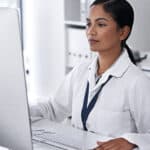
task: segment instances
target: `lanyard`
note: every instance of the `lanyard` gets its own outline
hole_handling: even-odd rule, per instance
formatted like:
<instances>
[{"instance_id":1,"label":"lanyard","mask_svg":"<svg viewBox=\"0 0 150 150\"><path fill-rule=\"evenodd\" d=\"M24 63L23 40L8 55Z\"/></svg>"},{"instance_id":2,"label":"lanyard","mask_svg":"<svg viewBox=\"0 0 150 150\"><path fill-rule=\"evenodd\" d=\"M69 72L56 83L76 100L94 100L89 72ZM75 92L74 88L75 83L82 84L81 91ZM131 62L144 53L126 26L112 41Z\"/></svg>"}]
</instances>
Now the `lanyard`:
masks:
<instances>
[{"instance_id":1,"label":"lanyard","mask_svg":"<svg viewBox=\"0 0 150 150\"><path fill-rule=\"evenodd\" d=\"M88 117L90 113L94 107L98 98L99 93L101 92L106 83L110 80L112 76L109 76L107 80L105 80L107 81L103 83L100 87L98 91L94 96L88 106L87 105L88 101L89 87L89 82L87 82L87 85L85 93L83 105L81 115L82 122L84 130L88 131L87 130L86 123Z\"/></svg>"}]
</instances>

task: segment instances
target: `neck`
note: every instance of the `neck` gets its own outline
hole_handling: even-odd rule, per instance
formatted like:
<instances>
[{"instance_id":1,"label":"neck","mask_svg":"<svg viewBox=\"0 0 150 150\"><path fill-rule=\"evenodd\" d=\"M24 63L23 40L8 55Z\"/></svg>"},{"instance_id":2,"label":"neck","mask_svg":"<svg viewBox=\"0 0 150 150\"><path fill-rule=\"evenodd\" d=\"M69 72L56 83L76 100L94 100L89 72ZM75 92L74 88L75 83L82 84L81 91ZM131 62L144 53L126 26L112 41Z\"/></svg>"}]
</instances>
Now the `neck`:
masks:
<instances>
[{"instance_id":1,"label":"neck","mask_svg":"<svg viewBox=\"0 0 150 150\"><path fill-rule=\"evenodd\" d=\"M104 73L108 68L110 68L111 65L117 60L121 53L121 51L115 51L117 52L114 51L109 52L111 53L103 52L99 53L98 67L97 74L100 75Z\"/></svg>"}]
</instances>

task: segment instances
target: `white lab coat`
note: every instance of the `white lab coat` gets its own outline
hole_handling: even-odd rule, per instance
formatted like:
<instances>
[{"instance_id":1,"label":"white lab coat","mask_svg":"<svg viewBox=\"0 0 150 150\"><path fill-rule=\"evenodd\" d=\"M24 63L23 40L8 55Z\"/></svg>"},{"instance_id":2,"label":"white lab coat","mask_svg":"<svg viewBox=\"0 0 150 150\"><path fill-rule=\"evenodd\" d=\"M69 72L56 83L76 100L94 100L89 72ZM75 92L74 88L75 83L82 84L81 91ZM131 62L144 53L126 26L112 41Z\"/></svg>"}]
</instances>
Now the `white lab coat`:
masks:
<instances>
[{"instance_id":1,"label":"white lab coat","mask_svg":"<svg viewBox=\"0 0 150 150\"><path fill-rule=\"evenodd\" d=\"M87 125L88 131L94 132L101 135L113 137L123 137L133 143L137 144L140 150L150 150L150 79L144 75L142 71L131 62L125 49L124 51L116 62L104 73L96 85L95 82L95 75L97 67L97 57L91 62L86 63L82 63L73 69L67 76L64 81L61 85L56 94L54 99L46 103L40 104L36 108L34 107L31 112L35 115L40 115L51 120L60 121L69 116L72 116L71 123L74 127L83 129L81 118L81 113L87 82L88 80L90 85L89 92L89 102L95 94L101 85L101 84L105 82L109 76L109 74L113 76L103 88L94 107L89 116L87 120Z\"/></svg>"}]
</instances>

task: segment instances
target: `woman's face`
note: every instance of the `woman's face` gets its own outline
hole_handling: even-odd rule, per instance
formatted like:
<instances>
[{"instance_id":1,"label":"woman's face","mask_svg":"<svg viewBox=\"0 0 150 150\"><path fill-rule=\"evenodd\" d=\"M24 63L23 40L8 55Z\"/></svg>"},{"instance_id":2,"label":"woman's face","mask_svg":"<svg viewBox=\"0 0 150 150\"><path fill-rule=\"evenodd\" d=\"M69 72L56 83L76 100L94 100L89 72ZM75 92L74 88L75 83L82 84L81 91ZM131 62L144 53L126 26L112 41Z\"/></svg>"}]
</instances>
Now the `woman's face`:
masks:
<instances>
[{"instance_id":1,"label":"woman's face","mask_svg":"<svg viewBox=\"0 0 150 150\"><path fill-rule=\"evenodd\" d=\"M87 20L87 24L86 33L89 43L90 47L92 51L103 52L105 52L117 50L121 51L121 40L125 39L122 36L122 30L118 27L116 22L114 20L109 13L105 12L102 6L103 5L95 5L91 7L90 6L89 14Z\"/></svg>"}]
</instances>

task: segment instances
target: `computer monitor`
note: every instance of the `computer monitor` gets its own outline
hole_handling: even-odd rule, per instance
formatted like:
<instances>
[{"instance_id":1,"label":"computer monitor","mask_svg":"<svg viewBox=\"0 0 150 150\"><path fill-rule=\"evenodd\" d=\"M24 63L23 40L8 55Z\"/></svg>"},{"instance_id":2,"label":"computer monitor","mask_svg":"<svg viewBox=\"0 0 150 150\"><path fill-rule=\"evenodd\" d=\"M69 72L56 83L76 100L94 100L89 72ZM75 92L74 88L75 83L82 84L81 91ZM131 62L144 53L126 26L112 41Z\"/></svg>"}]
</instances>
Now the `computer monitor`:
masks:
<instances>
[{"instance_id":1,"label":"computer monitor","mask_svg":"<svg viewBox=\"0 0 150 150\"><path fill-rule=\"evenodd\" d=\"M26 90L25 77L22 52L21 45L19 27L19 22L17 10L9 8L0 8L0 145L3 146L7 147L13 150L32 150L32 144L29 119L29 116Z\"/></svg>"}]
</instances>

